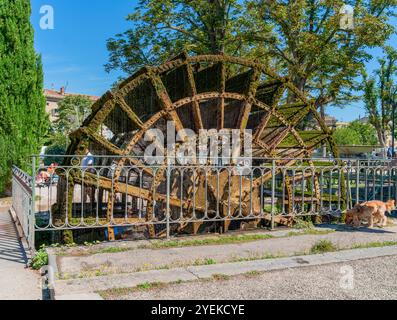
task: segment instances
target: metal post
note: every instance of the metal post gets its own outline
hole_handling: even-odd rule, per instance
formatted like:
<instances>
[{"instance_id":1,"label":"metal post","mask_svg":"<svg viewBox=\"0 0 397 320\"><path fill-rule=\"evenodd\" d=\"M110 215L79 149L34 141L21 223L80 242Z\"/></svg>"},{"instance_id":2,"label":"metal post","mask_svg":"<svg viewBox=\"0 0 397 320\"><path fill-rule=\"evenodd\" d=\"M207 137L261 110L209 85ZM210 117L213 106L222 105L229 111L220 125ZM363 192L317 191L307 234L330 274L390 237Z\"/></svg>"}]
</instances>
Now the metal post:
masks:
<instances>
[{"instance_id":1,"label":"metal post","mask_svg":"<svg viewBox=\"0 0 397 320\"><path fill-rule=\"evenodd\" d=\"M275 198L276 180L276 162L274 159L272 162L272 183L271 200L272 204L271 217L271 230L275 230L274 229L275 220L274 222L275 211Z\"/></svg>"},{"instance_id":2,"label":"metal post","mask_svg":"<svg viewBox=\"0 0 397 320\"><path fill-rule=\"evenodd\" d=\"M357 160L356 173L356 204L359 204L360 202L359 195L359 191L360 175L360 162L361 161Z\"/></svg>"},{"instance_id":3,"label":"metal post","mask_svg":"<svg viewBox=\"0 0 397 320\"><path fill-rule=\"evenodd\" d=\"M35 156L32 156L32 179L31 183L32 193L31 206L30 211L28 214L28 222L29 226L28 227L29 233L28 238L30 250L32 253L35 252L35 212L36 208L35 202L36 194L35 190L36 186L35 184L36 168L36 160Z\"/></svg>"},{"instance_id":4,"label":"metal post","mask_svg":"<svg viewBox=\"0 0 397 320\"><path fill-rule=\"evenodd\" d=\"M166 220L167 236L167 240L170 240L170 199L171 185L170 187L171 181L171 166L170 159L171 158L167 157L167 171L166 175L167 179L167 185L166 190L167 188L166 199Z\"/></svg>"},{"instance_id":5,"label":"metal post","mask_svg":"<svg viewBox=\"0 0 397 320\"><path fill-rule=\"evenodd\" d=\"M392 159L394 158L395 146L395 115L396 103L393 101L391 102L392 106Z\"/></svg>"}]
</instances>

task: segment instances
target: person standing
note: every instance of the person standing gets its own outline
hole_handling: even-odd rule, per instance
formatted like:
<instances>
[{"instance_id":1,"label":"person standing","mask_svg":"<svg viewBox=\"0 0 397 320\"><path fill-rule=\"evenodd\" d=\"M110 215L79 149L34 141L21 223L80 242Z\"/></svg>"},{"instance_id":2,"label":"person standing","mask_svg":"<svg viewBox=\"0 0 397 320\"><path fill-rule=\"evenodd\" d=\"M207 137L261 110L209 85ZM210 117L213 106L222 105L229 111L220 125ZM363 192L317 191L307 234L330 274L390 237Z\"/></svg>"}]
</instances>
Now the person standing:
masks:
<instances>
[{"instance_id":1,"label":"person standing","mask_svg":"<svg viewBox=\"0 0 397 320\"><path fill-rule=\"evenodd\" d=\"M82 160L82 170L84 174L88 173L93 170L88 169L91 167L94 165L94 157L88 149L86 149L85 156ZM84 193L84 203L88 202L88 201L90 197L91 201L94 199L95 195L92 187L87 185L83 185L84 190L83 195Z\"/></svg>"}]
</instances>

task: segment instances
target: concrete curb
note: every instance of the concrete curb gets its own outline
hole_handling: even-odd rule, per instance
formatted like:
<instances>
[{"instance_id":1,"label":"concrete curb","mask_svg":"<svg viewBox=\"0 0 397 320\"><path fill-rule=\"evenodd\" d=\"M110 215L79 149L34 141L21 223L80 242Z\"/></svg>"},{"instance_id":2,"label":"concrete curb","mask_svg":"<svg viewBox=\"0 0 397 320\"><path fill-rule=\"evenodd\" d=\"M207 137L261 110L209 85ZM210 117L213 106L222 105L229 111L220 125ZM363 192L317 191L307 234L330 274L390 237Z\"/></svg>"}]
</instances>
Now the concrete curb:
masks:
<instances>
[{"instance_id":1,"label":"concrete curb","mask_svg":"<svg viewBox=\"0 0 397 320\"><path fill-rule=\"evenodd\" d=\"M355 249L328 253L315 255L297 256L264 260L259 260L242 262L200 266L195 266L165 270L156 270L127 274L121 274L91 278L82 279L62 280L56 281L56 289L57 293L55 299L59 296L74 294L82 294L111 289L126 288L130 288L146 282L151 283L155 282L168 283L183 281L194 281L202 279L209 279L216 275L224 275L231 276L244 274L250 272L264 272L294 268L316 266L337 263L347 263L352 261L382 257L397 255L397 246L391 246L389 247L384 247L361 249Z\"/></svg>"},{"instance_id":2,"label":"concrete curb","mask_svg":"<svg viewBox=\"0 0 397 320\"><path fill-rule=\"evenodd\" d=\"M47 285L46 289L48 293L48 296L50 300L55 300L55 289L56 275L58 275L58 266L56 260L56 256L51 249L46 249L46 250L48 257L48 264L46 272L45 272L47 280Z\"/></svg>"}]
</instances>

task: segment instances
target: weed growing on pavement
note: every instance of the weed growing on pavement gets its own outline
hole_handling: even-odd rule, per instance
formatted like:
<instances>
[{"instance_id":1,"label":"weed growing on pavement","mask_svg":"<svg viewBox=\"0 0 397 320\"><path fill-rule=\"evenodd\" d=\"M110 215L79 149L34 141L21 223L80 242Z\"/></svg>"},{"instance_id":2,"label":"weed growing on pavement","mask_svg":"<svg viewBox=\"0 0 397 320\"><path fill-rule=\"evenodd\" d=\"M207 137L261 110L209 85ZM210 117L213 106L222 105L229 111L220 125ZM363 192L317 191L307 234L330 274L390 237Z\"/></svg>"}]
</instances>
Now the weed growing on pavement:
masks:
<instances>
[{"instance_id":1,"label":"weed growing on pavement","mask_svg":"<svg viewBox=\"0 0 397 320\"><path fill-rule=\"evenodd\" d=\"M37 252L35 256L32 258L31 265L32 269L37 270L41 269L43 266L48 265L48 255L44 246L42 246Z\"/></svg>"},{"instance_id":2,"label":"weed growing on pavement","mask_svg":"<svg viewBox=\"0 0 397 320\"><path fill-rule=\"evenodd\" d=\"M147 282L137 285L137 288L141 290L149 290L151 289L160 287L164 285L163 283L157 282Z\"/></svg>"},{"instance_id":3,"label":"weed growing on pavement","mask_svg":"<svg viewBox=\"0 0 397 320\"><path fill-rule=\"evenodd\" d=\"M333 243L331 241L327 240L320 240L313 245L310 251L313 254L318 254L322 253L329 252L337 251L337 249Z\"/></svg>"},{"instance_id":4,"label":"weed growing on pavement","mask_svg":"<svg viewBox=\"0 0 397 320\"><path fill-rule=\"evenodd\" d=\"M245 235L240 235L224 236L213 238L202 239L184 240L162 241L157 241L152 243L150 247L157 249L177 247L201 246L210 245L217 245L237 243L245 242L249 242L268 239L273 238L273 236L269 234L249 234Z\"/></svg>"},{"instance_id":5,"label":"weed growing on pavement","mask_svg":"<svg viewBox=\"0 0 397 320\"><path fill-rule=\"evenodd\" d=\"M329 234L335 232L335 230L322 230L307 228L309 229L304 229L304 230L299 232L295 231L292 231L287 234L286 237L300 236L305 235L324 235Z\"/></svg>"},{"instance_id":6,"label":"weed growing on pavement","mask_svg":"<svg viewBox=\"0 0 397 320\"><path fill-rule=\"evenodd\" d=\"M393 241L386 241L382 242L374 242L362 244L359 244L352 246L352 249L359 249L372 248L383 247L392 246L396 246L397 244L397 242Z\"/></svg>"},{"instance_id":7,"label":"weed growing on pavement","mask_svg":"<svg viewBox=\"0 0 397 320\"><path fill-rule=\"evenodd\" d=\"M231 277L227 275L223 274L215 274L211 276L213 277L212 278L217 281L222 281L229 280Z\"/></svg>"},{"instance_id":8,"label":"weed growing on pavement","mask_svg":"<svg viewBox=\"0 0 397 320\"><path fill-rule=\"evenodd\" d=\"M305 220L305 218L295 218L294 221L294 228L297 229L313 229L314 227L314 225L312 221L310 220ZM309 218L311 218L310 216Z\"/></svg>"}]
</instances>

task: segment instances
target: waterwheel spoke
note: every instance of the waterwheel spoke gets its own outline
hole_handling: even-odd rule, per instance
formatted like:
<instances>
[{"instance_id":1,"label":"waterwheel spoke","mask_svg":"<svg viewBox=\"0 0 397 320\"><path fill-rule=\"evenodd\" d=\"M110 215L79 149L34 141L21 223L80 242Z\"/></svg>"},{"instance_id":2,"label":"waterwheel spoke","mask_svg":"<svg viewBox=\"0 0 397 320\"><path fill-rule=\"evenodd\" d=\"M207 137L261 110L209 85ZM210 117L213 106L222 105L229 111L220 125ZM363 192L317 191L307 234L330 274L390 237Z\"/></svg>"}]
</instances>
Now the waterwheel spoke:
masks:
<instances>
[{"instance_id":1,"label":"waterwheel spoke","mask_svg":"<svg viewBox=\"0 0 397 320\"><path fill-rule=\"evenodd\" d=\"M109 151L111 154L120 156L124 155L124 154L123 150L119 148L115 145L100 135L87 128L81 128L77 131L86 135L93 142L97 144L102 146L105 150Z\"/></svg>"},{"instance_id":2,"label":"waterwheel spoke","mask_svg":"<svg viewBox=\"0 0 397 320\"><path fill-rule=\"evenodd\" d=\"M178 133L179 131L183 136L183 131L184 127L177 113L173 108L173 104L163 83L161 79L158 75L154 74L153 73L150 77L151 81L161 105L161 108L167 112L169 120L171 120L175 123L175 127Z\"/></svg>"},{"instance_id":3,"label":"waterwheel spoke","mask_svg":"<svg viewBox=\"0 0 397 320\"><path fill-rule=\"evenodd\" d=\"M260 75L261 77L261 71L258 69L254 69L253 71L252 69L252 74L250 75L249 84L247 89L245 93L246 97L247 97L245 102L243 104L239 117L237 127L238 128L242 131L246 129L251 111L254 98L255 98L256 92L259 85Z\"/></svg>"},{"instance_id":4,"label":"waterwheel spoke","mask_svg":"<svg viewBox=\"0 0 397 320\"><path fill-rule=\"evenodd\" d=\"M225 118L225 99L223 95L225 93L226 89L226 66L224 62L220 62L220 66L219 87L219 91L222 95L218 102L217 119L217 126L218 130L222 130L224 128Z\"/></svg>"},{"instance_id":5,"label":"waterwheel spoke","mask_svg":"<svg viewBox=\"0 0 397 320\"><path fill-rule=\"evenodd\" d=\"M281 84L278 89L277 89L275 94L271 105L270 106L271 112L269 112L262 118L260 123L258 127L254 130L253 137L254 141L259 141L262 134L267 125L271 118L273 113L275 112L278 105L286 89L287 88L285 84Z\"/></svg>"},{"instance_id":6,"label":"waterwheel spoke","mask_svg":"<svg viewBox=\"0 0 397 320\"><path fill-rule=\"evenodd\" d=\"M185 65L188 81L187 83L188 87L188 93L191 97L195 97L197 95L197 91L194 77L194 73L191 65L188 61ZM200 130L204 128L201 113L200 105L198 101L197 100L193 100L192 104L193 110L192 110L195 128L197 133Z\"/></svg>"},{"instance_id":7,"label":"waterwheel spoke","mask_svg":"<svg viewBox=\"0 0 397 320\"><path fill-rule=\"evenodd\" d=\"M133 123L140 129L142 129L144 124L143 123L142 121L130 107L128 106L123 97L119 96L116 96L116 101L117 103L120 107L126 114L127 116L131 121Z\"/></svg>"}]
</instances>

